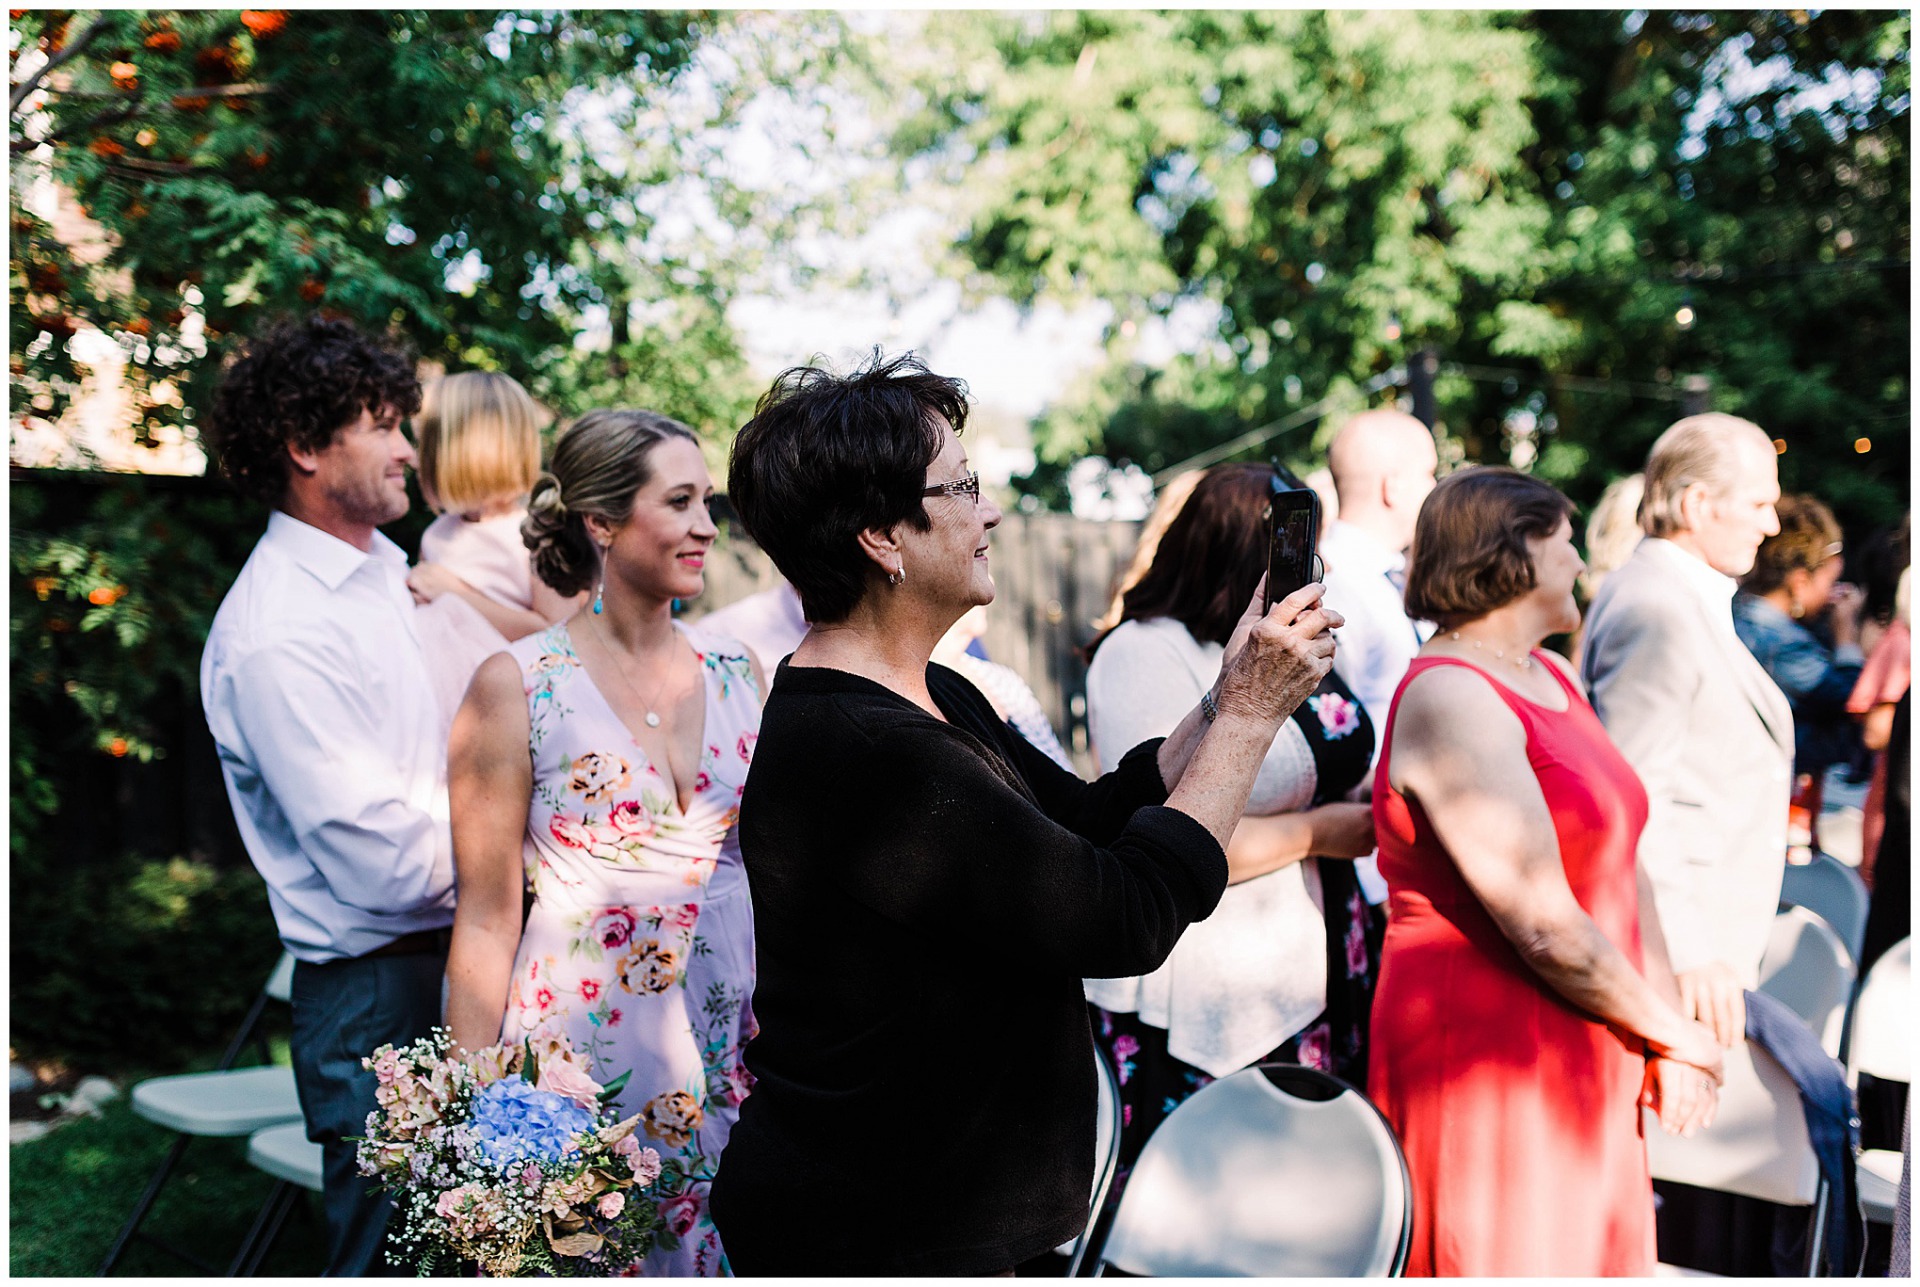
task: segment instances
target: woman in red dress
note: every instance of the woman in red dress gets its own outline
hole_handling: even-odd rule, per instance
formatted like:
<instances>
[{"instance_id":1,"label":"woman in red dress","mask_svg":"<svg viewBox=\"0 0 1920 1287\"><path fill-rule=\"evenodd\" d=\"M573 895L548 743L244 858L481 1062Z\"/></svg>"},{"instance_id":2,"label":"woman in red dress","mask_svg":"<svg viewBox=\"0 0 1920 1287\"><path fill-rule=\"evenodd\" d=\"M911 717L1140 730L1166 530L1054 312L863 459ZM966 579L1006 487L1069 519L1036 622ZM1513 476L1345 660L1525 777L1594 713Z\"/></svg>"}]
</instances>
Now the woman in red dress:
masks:
<instances>
[{"instance_id":1,"label":"woman in red dress","mask_svg":"<svg viewBox=\"0 0 1920 1287\"><path fill-rule=\"evenodd\" d=\"M1399 1134L1414 1182L1414 1226L1409 1275L1651 1275L1655 1264L1653 1199L1639 1105L1653 1105L1665 1130L1688 1135L1712 1121L1721 1053L1709 1029L1683 1017L1650 901L1638 884L1635 850L1648 808L1638 777L1610 742L1567 664L1538 645L1580 623L1572 588L1583 565L1571 542L1572 505L1552 486L1505 468L1478 468L1449 476L1423 505L1410 554L1406 610L1441 626L1410 667L1390 710L1373 800L1381 871L1390 888L1389 921L1373 1015L1369 1091Z\"/></svg>"}]
</instances>

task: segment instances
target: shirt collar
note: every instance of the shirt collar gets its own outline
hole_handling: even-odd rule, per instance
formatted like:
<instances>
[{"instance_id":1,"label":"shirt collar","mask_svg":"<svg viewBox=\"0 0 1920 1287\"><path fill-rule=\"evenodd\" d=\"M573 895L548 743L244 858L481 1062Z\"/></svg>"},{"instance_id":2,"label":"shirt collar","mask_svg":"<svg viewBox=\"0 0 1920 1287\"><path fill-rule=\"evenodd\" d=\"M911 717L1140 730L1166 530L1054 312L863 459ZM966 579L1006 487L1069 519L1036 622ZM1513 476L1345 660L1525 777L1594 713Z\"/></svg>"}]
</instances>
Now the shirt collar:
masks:
<instances>
[{"instance_id":1,"label":"shirt collar","mask_svg":"<svg viewBox=\"0 0 1920 1287\"><path fill-rule=\"evenodd\" d=\"M1392 550L1376 537L1358 526L1336 519L1327 527L1326 540L1334 545L1338 571L1342 573L1386 573L1400 571L1405 565L1405 555Z\"/></svg>"},{"instance_id":2,"label":"shirt collar","mask_svg":"<svg viewBox=\"0 0 1920 1287\"><path fill-rule=\"evenodd\" d=\"M370 550L365 552L332 535L293 517L276 508L270 515L265 540L285 553L290 560L307 571L330 590L336 590L350 577L371 561L377 559L387 563L396 563L403 572L407 566L406 553L382 533L375 531Z\"/></svg>"},{"instance_id":3,"label":"shirt collar","mask_svg":"<svg viewBox=\"0 0 1920 1287\"><path fill-rule=\"evenodd\" d=\"M1643 543L1658 557L1665 559L1701 602L1717 610L1729 609L1738 584L1736 579L1720 573L1704 560L1663 539L1649 537Z\"/></svg>"}]
</instances>

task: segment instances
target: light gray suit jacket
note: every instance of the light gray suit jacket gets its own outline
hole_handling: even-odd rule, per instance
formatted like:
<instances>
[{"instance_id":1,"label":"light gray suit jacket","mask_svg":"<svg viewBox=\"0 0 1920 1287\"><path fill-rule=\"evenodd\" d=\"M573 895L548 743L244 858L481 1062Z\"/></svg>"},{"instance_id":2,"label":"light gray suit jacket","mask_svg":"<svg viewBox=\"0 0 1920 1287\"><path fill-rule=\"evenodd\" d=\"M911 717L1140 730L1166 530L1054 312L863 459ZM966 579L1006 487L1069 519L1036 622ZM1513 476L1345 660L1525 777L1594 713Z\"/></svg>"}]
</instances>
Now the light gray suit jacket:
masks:
<instances>
[{"instance_id":1,"label":"light gray suit jacket","mask_svg":"<svg viewBox=\"0 0 1920 1287\"><path fill-rule=\"evenodd\" d=\"M1794 740L1789 702L1726 624L1716 623L1705 603L1670 560L1693 557L1663 542L1646 541L1604 581L1587 617L1582 672L1594 706L1613 740L1638 773L1649 796L1649 818L1637 853L1652 886L1673 969L1678 973L1717 959L1728 963L1753 989L1776 910L1784 871Z\"/></svg>"}]
</instances>

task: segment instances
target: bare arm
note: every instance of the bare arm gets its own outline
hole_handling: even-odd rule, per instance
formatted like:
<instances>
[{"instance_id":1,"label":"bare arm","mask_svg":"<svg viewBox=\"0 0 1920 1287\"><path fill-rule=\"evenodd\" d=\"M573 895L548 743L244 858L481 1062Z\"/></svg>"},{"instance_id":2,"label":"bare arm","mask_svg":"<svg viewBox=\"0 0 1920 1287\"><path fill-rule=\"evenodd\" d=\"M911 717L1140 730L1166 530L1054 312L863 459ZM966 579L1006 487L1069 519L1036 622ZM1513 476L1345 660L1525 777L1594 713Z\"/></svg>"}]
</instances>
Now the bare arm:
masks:
<instances>
[{"instance_id":1,"label":"bare arm","mask_svg":"<svg viewBox=\"0 0 1920 1287\"><path fill-rule=\"evenodd\" d=\"M1221 697L1257 626L1265 622L1280 628L1279 623L1298 623L1304 628L1325 633L1330 656L1332 645L1330 628L1344 623L1344 618L1323 606L1324 588L1316 583L1307 586L1274 605L1264 616L1262 610L1266 582L1263 576L1223 651L1220 673L1210 692L1223 714L1226 709ZM1178 787L1194 754L1210 727L1201 705L1192 707L1163 741L1157 760L1163 780L1172 789ZM1317 686L1318 679L1291 699L1278 718L1285 719ZM1113 748L1116 753L1126 748Z\"/></svg>"},{"instance_id":2,"label":"bare arm","mask_svg":"<svg viewBox=\"0 0 1920 1287\"><path fill-rule=\"evenodd\" d=\"M447 973L449 987L445 1018L457 1047L474 1050L497 1042L505 1010L510 976L522 931L523 843L532 791L528 714L517 663L505 653L490 657L477 672L452 726L449 750L449 792L458 893Z\"/></svg>"},{"instance_id":3,"label":"bare arm","mask_svg":"<svg viewBox=\"0 0 1920 1287\"><path fill-rule=\"evenodd\" d=\"M423 561L409 571L407 584L417 603L430 603L446 594L453 594L468 603L509 642L537 632L550 624L534 612L502 604L477 591L468 582L441 564Z\"/></svg>"},{"instance_id":4,"label":"bare arm","mask_svg":"<svg viewBox=\"0 0 1920 1287\"><path fill-rule=\"evenodd\" d=\"M1652 1050L1718 1075L1721 1056L1710 1032L1680 1015L1599 929L1575 899L1565 877L1552 817L1526 755L1524 727L1481 677L1457 668L1442 668L1419 676L1403 691L1391 751L1393 786L1419 803L1463 879L1529 968L1570 1003L1643 1038Z\"/></svg>"},{"instance_id":5,"label":"bare arm","mask_svg":"<svg viewBox=\"0 0 1920 1287\"><path fill-rule=\"evenodd\" d=\"M1867 749L1875 752L1885 750L1890 741L1893 722L1897 707L1896 703L1880 703L1871 708L1860 720L1862 727L1862 740Z\"/></svg>"},{"instance_id":6,"label":"bare arm","mask_svg":"<svg viewBox=\"0 0 1920 1287\"><path fill-rule=\"evenodd\" d=\"M1242 817L1225 848L1231 885L1282 869L1308 857L1351 859L1372 851L1374 842L1370 805L1335 803L1297 812L1262 816L1250 815Z\"/></svg>"},{"instance_id":7,"label":"bare arm","mask_svg":"<svg viewBox=\"0 0 1920 1287\"><path fill-rule=\"evenodd\" d=\"M1158 764L1164 781L1172 785L1165 805L1187 814L1207 828L1225 849L1242 814L1261 763L1280 724L1311 694L1330 669L1334 646L1330 630L1344 619L1320 605L1321 589L1316 583L1294 593L1261 616L1259 588L1227 647L1217 691L1218 718L1209 724L1198 707L1187 715L1158 751Z\"/></svg>"}]
</instances>

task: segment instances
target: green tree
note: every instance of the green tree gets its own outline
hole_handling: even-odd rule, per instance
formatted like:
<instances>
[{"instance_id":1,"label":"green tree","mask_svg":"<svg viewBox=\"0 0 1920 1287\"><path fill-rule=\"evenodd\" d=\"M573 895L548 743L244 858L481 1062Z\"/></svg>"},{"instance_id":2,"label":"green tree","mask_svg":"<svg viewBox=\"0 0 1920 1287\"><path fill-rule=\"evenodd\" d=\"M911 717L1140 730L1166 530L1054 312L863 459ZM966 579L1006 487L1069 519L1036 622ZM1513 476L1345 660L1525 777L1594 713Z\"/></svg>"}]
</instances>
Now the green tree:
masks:
<instances>
[{"instance_id":1,"label":"green tree","mask_svg":"<svg viewBox=\"0 0 1920 1287\"><path fill-rule=\"evenodd\" d=\"M724 317L728 263L699 270L652 246L656 193L684 173L691 145L660 106L725 19L661 11L179 11L16 11L13 27L12 373L17 405L56 418L79 387L70 337L89 326L122 343L145 434L166 422L190 426L232 341L275 313L328 308L410 337L423 355L452 367L506 368L567 413L582 395L658 404L712 432L727 428L746 395L744 364ZM72 194L103 236L91 253L66 244L24 197L42 177ZM612 355L598 367L571 357L597 317ZM663 300L644 345L630 345L631 311ZM698 381L683 377L676 344L685 336L700 353Z\"/></svg>"},{"instance_id":2,"label":"green tree","mask_svg":"<svg viewBox=\"0 0 1920 1287\"><path fill-rule=\"evenodd\" d=\"M1573 322L1568 348L1543 374L1576 377L1550 392L1567 448L1588 490L1636 467L1672 412L1656 403L1581 390L1577 377L1665 383L1682 371L1712 375L1715 406L1754 418L1784 442L1783 486L1822 495L1855 527L1890 522L1906 507L1909 466L1910 14L1861 11L1607 14L1542 11L1526 20L1537 34L1544 88L1532 105L1541 141L1528 158L1553 213L1555 268L1533 299Z\"/></svg>"},{"instance_id":3,"label":"green tree","mask_svg":"<svg viewBox=\"0 0 1920 1287\"><path fill-rule=\"evenodd\" d=\"M1749 414L1788 441L1787 484L1822 491L1855 521L1885 521L1903 503L1906 468L1907 19L1904 14L1359 13L1078 13L1018 17L949 14L928 29L946 48L919 77L920 102L894 134L897 149L955 177L961 196L957 264L978 283L1020 298L1104 299L1115 307L1109 370L1035 427L1041 455L1057 465L1091 449L1158 467L1331 398L1318 430L1361 402L1360 385L1417 348L1432 346L1448 364L1438 388L1443 427L1473 459L1518 459L1589 501L1612 475L1637 466L1650 439L1679 413L1681 375L1711 372L1716 406ZM1208 309L1210 340L1167 364L1140 363L1132 338L1150 318ZM1299 458L1316 442L1311 415L1280 447ZM1864 458L1852 446L1865 425L1881 427Z\"/></svg>"}]
</instances>

